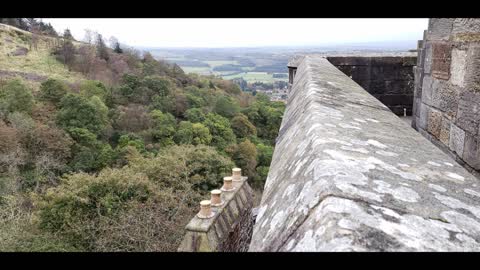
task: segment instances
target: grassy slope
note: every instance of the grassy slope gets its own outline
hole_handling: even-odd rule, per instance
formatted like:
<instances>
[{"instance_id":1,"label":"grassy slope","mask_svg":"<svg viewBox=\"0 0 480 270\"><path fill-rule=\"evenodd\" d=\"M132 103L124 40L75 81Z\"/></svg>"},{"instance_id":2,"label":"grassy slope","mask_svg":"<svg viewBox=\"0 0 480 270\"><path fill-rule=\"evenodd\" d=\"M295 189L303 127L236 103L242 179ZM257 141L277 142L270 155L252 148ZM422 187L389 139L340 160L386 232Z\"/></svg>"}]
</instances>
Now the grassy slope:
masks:
<instances>
[{"instance_id":1,"label":"grassy slope","mask_svg":"<svg viewBox=\"0 0 480 270\"><path fill-rule=\"evenodd\" d=\"M0 24L0 73L3 71L12 72L19 72L32 74L54 78L64 80L71 83L85 79L82 74L77 72L71 72L66 68L49 53L54 39L49 37L43 36L40 39L38 45L37 50L29 50L26 55L16 56L7 55L13 52L19 47L30 49L28 38L33 34L8 25ZM31 80L27 82L35 88L36 90L42 81ZM76 43L78 46L80 43Z\"/></svg>"}]
</instances>

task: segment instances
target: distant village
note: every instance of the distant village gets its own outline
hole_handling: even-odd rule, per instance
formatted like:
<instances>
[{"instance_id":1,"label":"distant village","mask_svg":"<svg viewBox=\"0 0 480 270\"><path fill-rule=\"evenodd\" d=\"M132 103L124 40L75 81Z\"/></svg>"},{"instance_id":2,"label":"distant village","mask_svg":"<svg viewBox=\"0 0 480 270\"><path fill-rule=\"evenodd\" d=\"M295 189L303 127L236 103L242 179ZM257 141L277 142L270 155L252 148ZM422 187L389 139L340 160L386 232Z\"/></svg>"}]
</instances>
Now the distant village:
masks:
<instances>
[{"instance_id":1,"label":"distant village","mask_svg":"<svg viewBox=\"0 0 480 270\"><path fill-rule=\"evenodd\" d=\"M287 96L287 91L288 83L285 81L275 81L272 83L257 82L251 83L247 83L244 79L240 78L235 78L237 79L233 79L233 82L240 86L241 89L246 92L252 92L253 95L260 93L267 95L271 101L280 101L286 104Z\"/></svg>"}]
</instances>

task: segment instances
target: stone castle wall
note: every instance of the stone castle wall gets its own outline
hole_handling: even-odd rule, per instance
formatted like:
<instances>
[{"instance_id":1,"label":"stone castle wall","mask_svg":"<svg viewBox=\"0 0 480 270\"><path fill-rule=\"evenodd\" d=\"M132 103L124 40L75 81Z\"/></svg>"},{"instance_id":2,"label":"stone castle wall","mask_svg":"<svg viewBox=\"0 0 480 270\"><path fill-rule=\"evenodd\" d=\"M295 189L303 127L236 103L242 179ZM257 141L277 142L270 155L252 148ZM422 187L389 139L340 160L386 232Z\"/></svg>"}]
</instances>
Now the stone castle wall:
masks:
<instances>
[{"instance_id":1,"label":"stone castle wall","mask_svg":"<svg viewBox=\"0 0 480 270\"><path fill-rule=\"evenodd\" d=\"M324 58L307 55L298 65L277 140L269 171L254 227L249 251L480 251L480 187L477 179L450 157L395 115L384 105Z\"/></svg>"},{"instance_id":2,"label":"stone castle wall","mask_svg":"<svg viewBox=\"0 0 480 270\"><path fill-rule=\"evenodd\" d=\"M414 88L414 75L413 68L416 64L417 59L416 56L394 56L372 57L354 57L350 56L342 57L333 56L326 59L361 86L369 93L379 100L393 112L398 115L403 115L406 108L406 115L412 115Z\"/></svg>"},{"instance_id":3,"label":"stone castle wall","mask_svg":"<svg viewBox=\"0 0 480 270\"><path fill-rule=\"evenodd\" d=\"M202 219L196 216L186 226L186 233L182 242L178 249L181 252L234 252L247 251L250 241L252 233L254 220L252 209L253 205L253 194L252 190L247 182L247 177L243 177L243 182L233 182L235 190L228 192L222 192L221 196L224 203L222 206L212 208L214 216L207 219Z\"/></svg>"},{"instance_id":4,"label":"stone castle wall","mask_svg":"<svg viewBox=\"0 0 480 270\"><path fill-rule=\"evenodd\" d=\"M419 42L417 66L415 72L414 115L412 126L424 136L453 157L478 177L480 169L480 135L479 131L480 117L480 19L448 18L450 19L430 19L428 29L424 34L424 39Z\"/></svg>"},{"instance_id":5,"label":"stone castle wall","mask_svg":"<svg viewBox=\"0 0 480 270\"><path fill-rule=\"evenodd\" d=\"M405 110L407 115L412 115L413 108L414 86L414 67L417 61L416 53L372 53L337 55L326 55L316 54L324 57L331 63L385 105L393 112L398 115L404 115ZM292 86L297 66L303 59L303 55L297 55L290 60L288 65L289 71L289 86Z\"/></svg>"}]
</instances>

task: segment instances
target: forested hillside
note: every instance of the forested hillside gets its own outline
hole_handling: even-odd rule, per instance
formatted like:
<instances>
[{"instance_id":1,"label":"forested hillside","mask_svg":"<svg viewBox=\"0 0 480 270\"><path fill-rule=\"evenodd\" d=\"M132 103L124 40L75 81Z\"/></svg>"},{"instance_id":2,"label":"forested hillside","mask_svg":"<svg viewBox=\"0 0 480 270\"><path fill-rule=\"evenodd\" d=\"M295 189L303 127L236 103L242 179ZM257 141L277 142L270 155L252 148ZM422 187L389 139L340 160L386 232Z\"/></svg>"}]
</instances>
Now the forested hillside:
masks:
<instances>
[{"instance_id":1,"label":"forested hillside","mask_svg":"<svg viewBox=\"0 0 480 270\"><path fill-rule=\"evenodd\" d=\"M285 104L278 102L270 102L267 96L245 93L234 83L212 76L186 75L179 66L156 60L148 53L143 53L122 45L114 38L109 45L99 33L87 32L84 42L75 41L68 30L60 36L45 26L47 30L30 32L0 23L0 251L175 251L182 238L186 224L198 210L198 202L207 196L208 191L221 185L222 177L229 174L234 166L239 166L256 190L261 190L267 175L275 141L281 121Z\"/></svg>"}]
</instances>

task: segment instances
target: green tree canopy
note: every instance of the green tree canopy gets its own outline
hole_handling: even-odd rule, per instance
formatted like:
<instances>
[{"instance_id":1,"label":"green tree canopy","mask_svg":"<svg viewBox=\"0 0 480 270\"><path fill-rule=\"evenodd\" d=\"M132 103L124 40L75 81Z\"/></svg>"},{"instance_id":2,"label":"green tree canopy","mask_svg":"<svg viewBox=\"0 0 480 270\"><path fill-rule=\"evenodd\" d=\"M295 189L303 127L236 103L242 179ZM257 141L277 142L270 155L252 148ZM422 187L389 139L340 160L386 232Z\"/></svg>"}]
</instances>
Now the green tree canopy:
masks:
<instances>
[{"instance_id":1,"label":"green tree canopy","mask_svg":"<svg viewBox=\"0 0 480 270\"><path fill-rule=\"evenodd\" d=\"M236 113L240 111L240 108L238 104L235 100L230 97L226 96L223 96L219 97L216 103L214 108L214 112L227 118L232 118Z\"/></svg>"},{"instance_id":2,"label":"green tree canopy","mask_svg":"<svg viewBox=\"0 0 480 270\"><path fill-rule=\"evenodd\" d=\"M257 150L254 144L247 139L240 143L239 143L234 153L233 158L236 164L241 168L245 175L247 175L252 180L255 175L255 171L257 164L257 159L256 161L257 154Z\"/></svg>"},{"instance_id":3,"label":"green tree canopy","mask_svg":"<svg viewBox=\"0 0 480 270\"><path fill-rule=\"evenodd\" d=\"M88 98L95 96L99 97L103 102L106 102L108 94L108 91L106 87L102 82L93 80L84 80L80 85L80 93L84 96Z\"/></svg>"},{"instance_id":4,"label":"green tree canopy","mask_svg":"<svg viewBox=\"0 0 480 270\"><path fill-rule=\"evenodd\" d=\"M188 109L185 113L185 116L187 120L193 123L201 122L205 121L206 117L206 116L203 109L199 108L190 108L192 109Z\"/></svg>"},{"instance_id":5,"label":"green tree canopy","mask_svg":"<svg viewBox=\"0 0 480 270\"><path fill-rule=\"evenodd\" d=\"M19 79L8 80L5 84L0 84L0 109L9 112L16 112L14 111L29 113L31 112L34 105L34 99L31 90Z\"/></svg>"},{"instance_id":6,"label":"green tree canopy","mask_svg":"<svg viewBox=\"0 0 480 270\"><path fill-rule=\"evenodd\" d=\"M249 136L256 136L257 132L255 127L248 119L248 117L243 114L239 113L233 118L231 122L233 131L234 131L238 138L245 138Z\"/></svg>"},{"instance_id":7,"label":"green tree canopy","mask_svg":"<svg viewBox=\"0 0 480 270\"><path fill-rule=\"evenodd\" d=\"M60 109L57 115L57 124L67 130L73 127L84 128L98 135L104 129L108 122L108 109L102 101L96 96L94 96L90 99L73 94L68 94L60 101Z\"/></svg>"},{"instance_id":8,"label":"green tree canopy","mask_svg":"<svg viewBox=\"0 0 480 270\"><path fill-rule=\"evenodd\" d=\"M175 118L172 114L168 113L163 113L158 110L154 110L150 113L152 120L153 124L152 131L152 137L163 146L167 146L173 144L173 137L176 131L176 122Z\"/></svg>"},{"instance_id":9,"label":"green tree canopy","mask_svg":"<svg viewBox=\"0 0 480 270\"><path fill-rule=\"evenodd\" d=\"M202 124L206 126L209 129L212 136L212 143L218 149L223 151L228 145L236 143L236 138L231 127L230 123L228 119L219 115L215 113L208 113L205 120Z\"/></svg>"},{"instance_id":10,"label":"green tree canopy","mask_svg":"<svg viewBox=\"0 0 480 270\"><path fill-rule=\"evenodd\" d=\"M200 123L192 123L188 121L182 121L179 125L178 130L175 135L174 139L177 144L191 144L196 145L203 144L207 145L211 143L212 137L207 127Z\"/></svg>"},{"instance_id":11,"label":"green tree canopy","mask_svg":"<svg viewBox=\"0 0 480 270\"><path fill-rule=\"evenodd\" d=\"M68 89L67 85L63 82L59 80L53 79L49 79L41 83L40 90L40 98L41 100L45 100L51 102L56 105L60 102L63 97L67 94L68 90Z\"/></svg>"}]
</instances>

